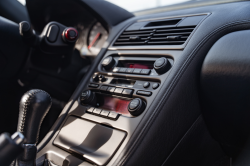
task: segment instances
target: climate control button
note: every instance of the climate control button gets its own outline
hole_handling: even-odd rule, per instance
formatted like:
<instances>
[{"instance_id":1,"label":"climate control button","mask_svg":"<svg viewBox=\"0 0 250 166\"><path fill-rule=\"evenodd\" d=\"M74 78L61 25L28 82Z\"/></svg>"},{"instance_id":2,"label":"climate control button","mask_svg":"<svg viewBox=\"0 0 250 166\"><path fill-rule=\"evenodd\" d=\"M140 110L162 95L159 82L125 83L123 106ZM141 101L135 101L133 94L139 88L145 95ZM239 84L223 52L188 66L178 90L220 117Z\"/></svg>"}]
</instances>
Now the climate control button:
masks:
<instances>
[{"instance_id":1,"label":"climate control button","mask_svg":"<svg viewBox=\"0 0 250 166\"><path fill-rule=\"evenodd\" d=\"M152 86L153 89L157 89L159 87L159 83L154 83Z\"/></svg>"},{"instance_id":2,"label":"climate control button","mask_svg":"<svg viewBox=\"0 0 250 166\"><path fill-rule=\"evenodd\" d=\"M150 85L150 83L149 82L145 82L143 85L144 88L148 88Z\"/></svg>"},{"instance_id":3,"label":"climate control button","mask_svg":"<svg viewBox=\"0 0 250 166\"><path fill-rule=\"evenodd\" d=\"M151 96L152 94L153 93L149 91L145 91L139 90L137 92L138 95L147 96Z\"/></svg>"}]
</instances>

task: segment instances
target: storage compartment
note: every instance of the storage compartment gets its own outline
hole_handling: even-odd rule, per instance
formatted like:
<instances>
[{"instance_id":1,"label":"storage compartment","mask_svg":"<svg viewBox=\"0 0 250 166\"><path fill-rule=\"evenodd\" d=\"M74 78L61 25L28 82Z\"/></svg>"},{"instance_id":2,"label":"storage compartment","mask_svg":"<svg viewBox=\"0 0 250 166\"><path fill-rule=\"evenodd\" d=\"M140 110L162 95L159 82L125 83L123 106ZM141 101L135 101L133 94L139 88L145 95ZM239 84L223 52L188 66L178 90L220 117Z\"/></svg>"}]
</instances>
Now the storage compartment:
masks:
<instances>
[{"instance_id":1,"label":"storage compartment","mask_svg":"<svg viewBox=\"0 0 250 166\"><path fill-rule=\"evenodd\" d=\"M109 161L116 151L126 136L126 132L114 129L109 127L85 120L71 116L70 116L62 128L60 132L54 141L54 145L58 146L66 150L71 152L76 153L82 156L87 160L98 165L105 165Z\"/></svg>"}]
</instances>

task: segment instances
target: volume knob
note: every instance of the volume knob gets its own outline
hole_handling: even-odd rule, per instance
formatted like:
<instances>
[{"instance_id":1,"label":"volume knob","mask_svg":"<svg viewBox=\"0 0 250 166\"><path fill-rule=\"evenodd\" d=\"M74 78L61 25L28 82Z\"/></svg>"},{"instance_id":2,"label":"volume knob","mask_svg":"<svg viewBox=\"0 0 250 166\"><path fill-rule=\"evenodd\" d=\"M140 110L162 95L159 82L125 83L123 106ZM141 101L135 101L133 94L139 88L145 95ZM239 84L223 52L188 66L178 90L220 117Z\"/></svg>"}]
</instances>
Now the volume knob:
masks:
<instances>
[{"instance_id":1,"label":"volume knob","mask_svg":"<svg viewBox=\"0 0 250 166\"><path fill-rule=\"evenodd\" d=\"M139 98L136 98L132 100L131 101L128 106L128 111L129 111L131 115L136 116L140 115L144 110L146 108L146 104L143 100Z\"/></svg>"},{"instance_id":2,"label":"volume knob","mask_svg":"<svg viewBox=\"0 0 250 166\"><path fill-rule=\"evenodd\" d=\"M168 71L171 66L171 65L167 58L162 57L162 58L157 59L154 64L154 68L158 74L162 74Z\"/></svg>"},{"instance_id":3,"label":"volume knob","mask_svg":"<svg viewBox=\"0 0 250 166\"><path fill-rule=\"evenodd\" d=\"M86 90L82 92L80 98L81 104L86 104L94 106L96 105L96 98L95 93L90 90Z\"/></svg>"},{"instance_id":4,"label":"volume knob","mask_svg":"<svg viewBox=\"0 0 250 166\"><path fill-rule=\"evenodd\" d=\"M102 67L103 67L107 70L111 69L115 64L115 61L112 56L109 56L105 58L102 62Z\"/></svg>"}]
</instances>

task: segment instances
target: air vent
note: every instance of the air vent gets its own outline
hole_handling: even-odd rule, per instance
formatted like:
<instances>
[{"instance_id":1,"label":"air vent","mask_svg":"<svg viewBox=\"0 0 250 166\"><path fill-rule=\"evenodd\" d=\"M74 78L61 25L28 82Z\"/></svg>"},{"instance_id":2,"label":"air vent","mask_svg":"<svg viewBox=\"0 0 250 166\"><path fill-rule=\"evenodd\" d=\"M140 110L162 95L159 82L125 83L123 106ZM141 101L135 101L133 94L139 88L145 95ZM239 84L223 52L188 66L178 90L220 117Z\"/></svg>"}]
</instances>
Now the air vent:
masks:
<instances>
[{"instance_id":1,"label":"air vent","mask_svg":"<svg viewBox=\"0 0 250 166\"><path fill-rule=\"evenodd\" d=\"M114 46L119 46L140 45L179 45L184 44L187 39L192 32L194 30L195 26L189 26L185 27L181 27L161 28L154 29L138 30L126 31L126 30L121 34L114 44Z\"/></svg>"}]
</instances>

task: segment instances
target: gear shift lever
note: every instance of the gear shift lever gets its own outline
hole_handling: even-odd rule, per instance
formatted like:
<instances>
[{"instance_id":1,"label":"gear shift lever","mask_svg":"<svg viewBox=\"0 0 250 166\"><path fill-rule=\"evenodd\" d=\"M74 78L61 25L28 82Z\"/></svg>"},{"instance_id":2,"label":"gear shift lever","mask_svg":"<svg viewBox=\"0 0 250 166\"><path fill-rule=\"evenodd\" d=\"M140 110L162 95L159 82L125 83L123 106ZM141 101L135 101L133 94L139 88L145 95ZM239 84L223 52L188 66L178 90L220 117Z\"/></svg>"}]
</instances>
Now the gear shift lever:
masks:
<instances>
[{"instance_id":1,"label":"gear shift lever","mask_svg":"<svg viewBox=\"0 0 250 166\"><path fill-rule=\"evenodd\" d=\"M36 153L37 149L36 148L36 144L38 140L41 123L49 110L51 106L51 98L49 94L42 90L36 89L35 90L31 90L25 93L22 98L20 102L19 113L18 126L17 130L23 134L26 138L25 142L24 143L24 152L17 160L17 165L22 166L31 166L35 165Z\"/></svg>"}]
</instances>

